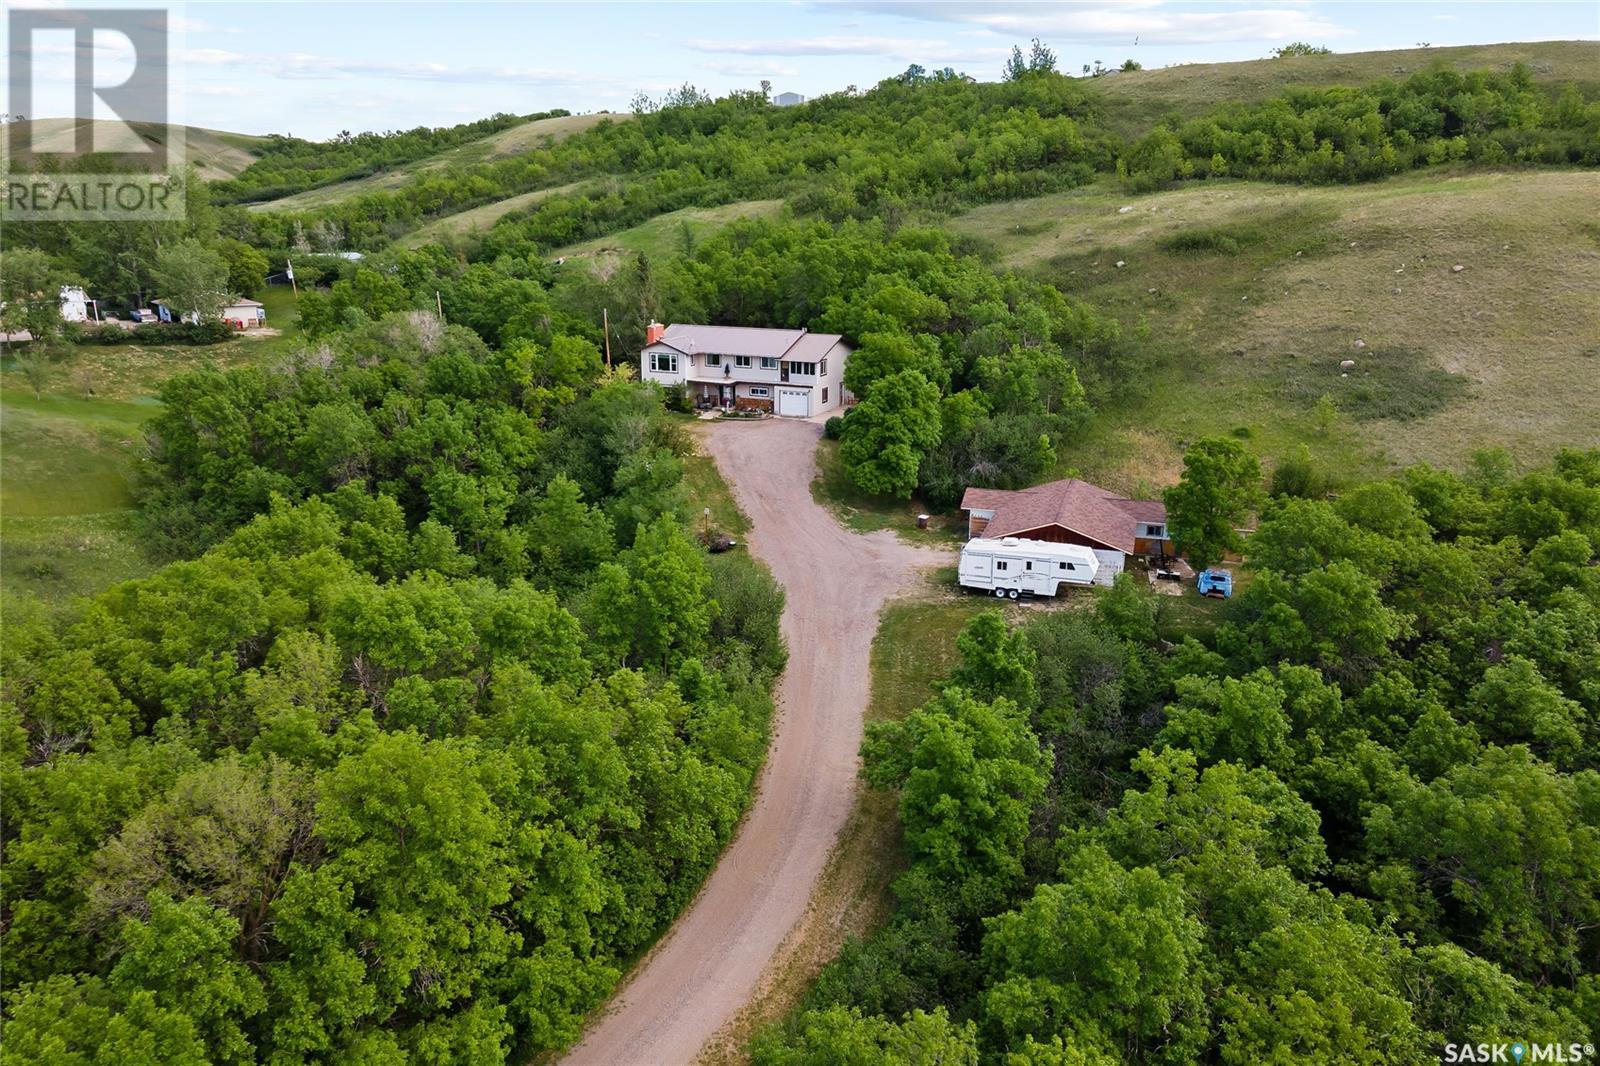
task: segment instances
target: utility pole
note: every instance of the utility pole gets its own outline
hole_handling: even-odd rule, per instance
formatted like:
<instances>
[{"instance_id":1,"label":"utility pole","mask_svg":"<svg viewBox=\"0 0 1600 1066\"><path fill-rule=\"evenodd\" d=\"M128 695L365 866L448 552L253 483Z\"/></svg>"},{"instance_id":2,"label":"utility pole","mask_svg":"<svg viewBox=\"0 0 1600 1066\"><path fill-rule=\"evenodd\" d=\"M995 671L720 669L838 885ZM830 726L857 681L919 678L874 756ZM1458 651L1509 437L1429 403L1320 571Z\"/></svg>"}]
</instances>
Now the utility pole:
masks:
<instances>
[{"instance_id":1,"label":"utility pole","mask_svg":"<svg viewBox=\"0 0 1600 1066\"><path fill-rule=\"evenodd\" d=\"M297 284L291 260L286 260L287 267L286 271L288 279L291 283L292 291L297 300L298 292Z\"/></svg>"},{"instance_id":2,"label":"utility pole","mask_svg":"<svg viewBox=\"0 0 1600 1066\"><path fill-rule=\"evenodd\" d=\"M606 365L609 369L612 365L609 338L609 326L608 309L603 307L603 327Z\"/></svg>"},{"instance_id":3,"label":"utility pole","mask_svg":"<svg viewBox=\"0 0 1600 1066\"><path fill-rule=\"evenodd\" d=\"M441 324L443 323L442 304L442 299L439 290L436 290L436 307L437 317Z\"/></svg>"}]
</instances>

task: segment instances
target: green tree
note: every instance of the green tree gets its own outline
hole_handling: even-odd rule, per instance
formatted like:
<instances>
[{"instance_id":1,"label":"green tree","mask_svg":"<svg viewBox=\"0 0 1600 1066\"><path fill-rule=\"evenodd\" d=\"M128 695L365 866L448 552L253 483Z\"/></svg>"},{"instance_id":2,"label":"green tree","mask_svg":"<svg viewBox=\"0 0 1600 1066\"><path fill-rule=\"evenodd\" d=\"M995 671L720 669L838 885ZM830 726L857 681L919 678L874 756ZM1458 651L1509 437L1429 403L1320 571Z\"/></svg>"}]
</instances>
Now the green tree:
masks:
<instances>
[{"instance_id":1,"label":"green tree","mask_svg":"<svg viewBox=\"0 0 1600 1066\"><path fill-rule=\"evenodd\" d=\"M1593 816L1600 785L1593 770L1567 778L1520 746L1485 748L1473 763L1459 765L1427 785L1409 784L1367 817L1367 843L1373 862L1368 885L1407 929L1442 929L1514 974L1534 979L1571 978L1583 967L1584 936L1600 922L1600 825Z\"/></svg>"},{"instance_id":2,"label":"green tree","mask_svg":"<svg viewBox=\"0 0 1600 1066\"><path fill-rule=\"evenodd\" d=\"M248 297L255 297L265 285L271 265L265 254L250 245L238 240L219 241L215 249L227 265L227 284L232 293Z\"/></svg>"},{"instance_id":3,"label":"green tree","mask_svg":"<svg viewBox=\"0 0 1600 1066\"><path fill-rule=\"evenodd\" d=\"M871 494L909 497L916 486L922 456L938 444L940 429L939 390L920 373L914 370L895 373L874 383L871 393L853 409L845 423L840 455L847 473L857 486Z\"/></svg>"},{"instance_id":4,"label":"green tree","mask_svg":"<svg viewBox=\"0 0 1600 1066\"><path fill-rule=\"evenodd\" d=\"M151 268L151 276L162 297L178 316L186 318L192 315L203 321L216 318L228 301L229 266L222 256L193 238L161 247Z\"/></svg>"},{"instance_id":5,"label":"green tree","mask_svg":"<svg viewBox=\"0 0 1600 1066\"><path fill-rule=\"evenodd\" d=\"M148 918L128 921L120 931L121 953L110 975L110 984L131 998L150 992L161 1006L189 1019L203 1040L213 1062L251 1063L258 1057L247 1030L251 1019L265 1010L267 1001L257 974L234 956L234 944L240 933L239 923L196 896L177 904L155 892L148 898Z\"/></svg>"},{"instance_id":6,"label":"green tree","mask_svg":"<svg viewBox=\"0 0 1600 1066\"><path fill-rule=\"evenodd\" d=\"M1185 449L1183 474L1178 485L1166 490L1164 494L1171 531L1179 548L1198 570L1209 566L1229 552L1241 550L1242 542L1235 528L1246 519L1260 497L1261 475L1258 461L1238 441L1227 438L1209 437L1196 442Z\"/></svg>"},{"instance_id":7,"label":"green tree","mask_svg":"<svg viewBox=\"0 0 1600 1066\"><path fill-rule=\"evenodd\" d=\"M983 995L983 1010L1010 1048L1020 1049L1028 1037L1044 1042L1058 1035L1096 1047L1114 1047L1126 1060L1189 1061L1205 1046L1208 1013L1204 989L1203 926L1188 912L1182 884L1149 867L1125 868L1096 845L1082 848L1065 863L1061 883L1041 885L1021 907L990 921L982 952L994 982Z\"/></svg>"},{"instance_id":8,"label":"green tree","mask_svg":"<svg viewBox=\"0 0 1600 1066\"><path fill-rule=\"evenodd\" d=\"M1296 41L1286 45L1274 48L1271 53L1274 58L1283 58L1313 55L1325 55L1332 54L1330 49L1324 46L1318 46L1302 41Z\"/></svg>"},{"instance_id":9,"label":"green tree","mask_svg":"<svg viewBox=\"0 0 1600 1066\"><path fill-rule=\"evenodd\" d=\"M791 1024L795 1034L787 1040L758 1039L752 1049L752 1061L759 1066L976 1066L979 1061L976 1027L971 1021L959 1026L952 1022L942 1007L928 1013L916 1009L897 1024L880 1016L863 1017L860 1011L841 1006L806 1013Z\"/></svg>"},{"instance_id":10,"label":"green tree","mask_svg":"<svg viewBox=\"0 0 1600 1066\"><path fill-rule=\"evenodd\" d=\"M1021 855L1032 808L1044 791L1049 763L1022 714L1006 699L984 702L953 686L901 722L872 723L864 743L865 777L877 787L899 787L901 820L914 861L937 881L952 887L964 913L979 914L999 901L1023 873Z\"/></svg>"},{"instance_id":11,"label":"green tree","mask_svg":"<svg viewBox=\"0 0 1600 1066\"><path fill-rule=\"evenodd\" d=\"M1037 701L1037 691L1034 679L1035 653L1024 632L1010 629L999 610L990 609L977 614L963 628L955 641L962 658L949 674L948 684L963 689L982 700L990 701L1003 698L1025 713L1031 712Z\"/></svg>"}]
</instances>

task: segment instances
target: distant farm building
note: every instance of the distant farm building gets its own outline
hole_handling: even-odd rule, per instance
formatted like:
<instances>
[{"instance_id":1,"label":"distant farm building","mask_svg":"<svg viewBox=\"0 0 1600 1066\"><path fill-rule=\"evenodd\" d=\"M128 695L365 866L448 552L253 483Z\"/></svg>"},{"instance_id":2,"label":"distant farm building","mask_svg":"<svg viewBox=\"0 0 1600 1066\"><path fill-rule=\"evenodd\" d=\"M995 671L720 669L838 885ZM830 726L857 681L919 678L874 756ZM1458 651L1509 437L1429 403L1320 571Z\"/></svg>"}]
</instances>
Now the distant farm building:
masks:
<instances>
[{"instance_id":1,"label":"distant farm building","mask_svg":"<svg viewBox=\"0 0 1600 1066\"><path fill-rule=\"evenodd\" d=\"M236 298L222 309L221 316L224 322L239 329L249 329L264 326L266 317L264 305L252 299L244 298Z\"/></svg>"},{"instance_id":2,"label":"distant farm building","mask_svg":"<svg viewBox=\"0 0 1600 1066\"><path fill-rule=\"evenodd\" d=\"M963 497L960 508L968 514L968 538L1012 538L1080 545L1092 550L1100 564L1095 583L1107 584L1124 568L1129 555L1169 555L1173 552L1164 505L1160 501L1129 499L1079 479L1065 479L1018 491L969 487Z\"/></svg>"},{"instance_id":3,"label":"distant farm building","mask_svg":"<svg viewBox=\"0 0 1600 1066\"><path fill-rule=\"evenodd\" d=\"M774 96L774 102L777 106L784 107L794 106L802 104L806 101L806 96L796 93L787 91Z\"/></svg>"}]
</instances>

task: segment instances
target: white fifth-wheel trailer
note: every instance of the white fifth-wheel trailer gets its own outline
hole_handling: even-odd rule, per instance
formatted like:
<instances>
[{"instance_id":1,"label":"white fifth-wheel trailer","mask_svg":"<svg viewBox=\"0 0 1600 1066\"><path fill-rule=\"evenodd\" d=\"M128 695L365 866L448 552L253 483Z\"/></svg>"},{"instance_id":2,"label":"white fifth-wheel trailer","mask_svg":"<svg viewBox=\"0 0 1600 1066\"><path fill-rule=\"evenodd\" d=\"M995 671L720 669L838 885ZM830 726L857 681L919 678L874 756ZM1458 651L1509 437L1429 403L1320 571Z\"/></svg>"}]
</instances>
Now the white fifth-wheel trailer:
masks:
<instances>
[{"instance_id":1,"label":"white fifth-wheel trailer","mask_svg":"<svg viewBox=\"0 0 1600 1066\"><path fill-rule=\"evenodd\" d=\"M1085 546L1007 537L998 539L977 538L968 542L961 552L957 581L962 588L993 592L994 596L1016 599L1022 596L1056 596L1062 585L1085 586L1093 583L1101 565L1094 552Z\"/></svg>"}]
</instances>

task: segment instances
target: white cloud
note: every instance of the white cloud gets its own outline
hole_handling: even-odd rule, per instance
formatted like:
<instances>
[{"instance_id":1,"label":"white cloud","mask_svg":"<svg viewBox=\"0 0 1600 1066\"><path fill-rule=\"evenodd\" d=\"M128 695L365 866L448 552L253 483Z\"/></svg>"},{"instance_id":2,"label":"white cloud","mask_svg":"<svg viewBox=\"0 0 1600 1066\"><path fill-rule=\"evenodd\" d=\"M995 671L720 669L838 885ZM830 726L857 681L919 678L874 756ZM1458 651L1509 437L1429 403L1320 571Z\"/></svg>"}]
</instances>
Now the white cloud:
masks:
<instances>
[{"instance_id":1,"label":"white cloud","mask_svg":"<svg viewBox=\"0 0 1600 1066\"><path fill-rule=\"evenodd\" d=\"M721 63L705 63L701 65L703 69L725 76L746 78L781 77L797 77L801 71L793 67L773 60L750 60L752 61Z\"/></svg>"},{"instance_id":2,"label":"white cloud","mask_svg":"<svg viewBox=\"0 0 1600 1066\"><path fill-rule=\"evenodd\" d=\"M564 87L589 87L605 85L614 80L599 73L566 69L510 66L457 66L441 63L346 59L309 53L263 54L245 54L218 48L185 49L178 58L185 64L201 68L248 68L262 75L288 80L324 80L387 79L479 85L502 85L507 84Z\"/></svg>"},{"instance_id":3,"label":"white cloud","mask_svg":"<svg viewBox=\"0 0 1600 1066\"><path fill-rule=\"evenodd\" d=\"M1347 35L1353 31L1315 13L1310 4L1285 3L1274 6L1235 5L1184 10L1161 0L1130 0L1124 3L1063 3L1044 5L1004 0L988 3L963 2L943 3L920 0L908 3L893 3L882 0L850 0L848 6L883 14L934 22L968 24L1017 39L1057 34L1081 42L1120 42L1159 45L1316 39Z\"/></svg>"},{"instance_id":4,"label":"white cloud","mask_svg":"<svg viewBox=\"0 0 1600 1066\"><path fill-rule=\"evenodd\" d=\"M705 53L776 56L841 55L901 56L919 54L945 47L944 42L938 40L867 36L825 36L821 37L763 40L732 40L726 41L699 39L687 42L688 48Z\"/></svg>"}]
</instances>

